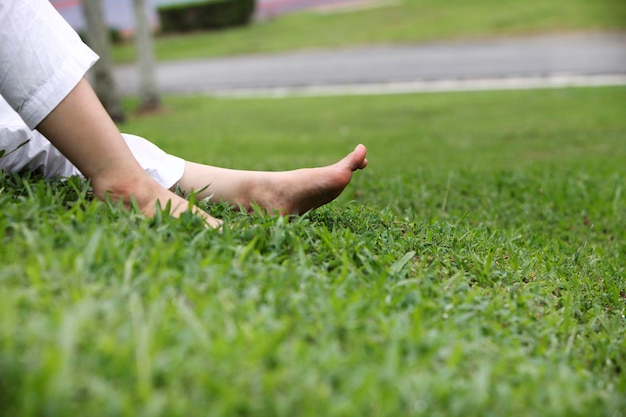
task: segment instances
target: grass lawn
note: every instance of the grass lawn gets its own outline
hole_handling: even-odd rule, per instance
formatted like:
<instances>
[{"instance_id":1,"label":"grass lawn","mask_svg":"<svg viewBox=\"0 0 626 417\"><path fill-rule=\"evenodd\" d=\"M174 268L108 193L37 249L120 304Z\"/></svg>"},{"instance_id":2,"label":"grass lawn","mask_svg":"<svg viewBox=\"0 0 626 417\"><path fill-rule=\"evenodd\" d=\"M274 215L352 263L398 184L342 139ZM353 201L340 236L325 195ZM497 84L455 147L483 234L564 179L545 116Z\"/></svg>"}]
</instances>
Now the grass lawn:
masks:
<instances>
[{"instance_id":1,"label":"grass lawn","mask_svg":"<svg viewBox=\"0 0 626 417\"><path fill-rule=\"evenodd\" d=\"M329 163L362 141L370 148L370 163L339 201L292 221L259 214L245 215L221 205L208 208L231 224L222 234L201 228L194 217L150 219L89 199L83 182L57 183L0 174L0 415L13 416L509 416L618 416L626 410L626 227L626 88L591 88L579 89L423 95L246 100L167 98L167 113L133 120L122 129L150 136L167 150L204 162L254 169L275 169Z\"/></svg>"},{"instance_id":2,"label":"grass lawn","mask_svg":"<svg viewBox=\"0 0 626 417\"><path fill-rule=\"evenodd\" d=\"M243 28L214 32L160 36L155 43L155 55L161 60L223 56L227 55L274 52L310 48L333 48L367 44L412 43L446 39L477 38L500 36L515 36L550 32L592 30L626 30L626 3L622 0L471 0L451 0L443 1L421 0L399 0L394 5L375 9L328 14L311 11L282 16L278 19L255 24ZM114 47L114 57L117 62L128 62L134 60L135 50L131 43Z\"/></svg>"}]
</instances>

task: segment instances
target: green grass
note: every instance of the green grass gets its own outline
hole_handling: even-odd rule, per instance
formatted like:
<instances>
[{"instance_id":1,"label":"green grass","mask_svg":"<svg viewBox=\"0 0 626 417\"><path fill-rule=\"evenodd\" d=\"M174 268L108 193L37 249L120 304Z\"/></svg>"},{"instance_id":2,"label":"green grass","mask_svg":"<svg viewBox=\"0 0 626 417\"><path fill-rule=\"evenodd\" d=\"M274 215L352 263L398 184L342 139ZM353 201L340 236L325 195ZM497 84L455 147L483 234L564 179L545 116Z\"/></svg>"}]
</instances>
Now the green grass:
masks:
<instances>
[{"instance_id":1,"label":"green grass","mask_svg":"<svg viewBox=\"0 0 626 417\"><path fill-rule=\"evenodd\" d=\"M273 169L331 162L359 141L369 145L371 166L358 174L343 199L293 221L257 214L248 216L222 206L208 208L230 224L222 234L201 228L195 218L146 220L137 214L91 200L80 180L64 184L1 174L0 178L0 415L179 416L507 416L618 416L626 409L626 281L623 261L626 257L626 171L626 88L585 89L367 97L304 98L280 100L222 100L202 98L166 98L169 113L132 120L123 130L149 135L166 149L205 162L248 168Z\"/></svg>"},{"instance_id":2,"label":"green grass","mask_svg":"<svg viewBox=\"0 0 626 417\"><path fill-rule=\"evenodd\" d=\"M401 0L395 5L374 9L331 14L321 14L317 12L303 12L237 29L214 32L161 36L155 42L155 53L158 60L211 57L241 54L262 53L315 48L334 48L361 45L397 43L413 43L446 39L498 37L567 31L626 30L626 3L622 0L471 0L432 1L428 0ZM135 52L133 44L115 46L114 55L117 62L128 62L134 60Z\"/></svg>"}]
</instances>

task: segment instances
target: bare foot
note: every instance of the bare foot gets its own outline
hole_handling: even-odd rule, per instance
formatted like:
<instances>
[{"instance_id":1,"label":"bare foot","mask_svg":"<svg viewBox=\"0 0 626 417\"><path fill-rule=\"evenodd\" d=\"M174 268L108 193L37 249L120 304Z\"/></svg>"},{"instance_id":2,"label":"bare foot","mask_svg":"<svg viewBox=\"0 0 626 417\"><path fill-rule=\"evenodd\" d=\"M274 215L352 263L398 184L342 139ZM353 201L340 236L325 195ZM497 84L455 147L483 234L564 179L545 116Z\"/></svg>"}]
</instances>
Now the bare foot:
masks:
<instances>
[{"instance_id":1,"label":"bare foot","mask_svg":"<svg viewBox=\"0 0 626 417\"><path fill-rule=\"evenodd\" d=\"M284 215L291 214L302 214L334 200L350 182L354 171L365 168L368 162L366 158L367 151L364 145L358 145L354 150L337 163L323 167L276 172L237 170L217 167L186 161L184 174L177 185L184 193L197 192L196 198L209 198L213 201L229 203L235 207L241 206L250 211L255 204L271 213L276 212Z\"/></svg>"},{"instance_id":2,"label":"bare foot","mask_svg":"<svg viewBox=\"0 0 626 417\"><path fill-rule=\"evenodd\" d=\"M255 203L271 212L275 211L281 214L302 214L319 207L330 202L340 195L350 182L354 171L365 168L368 162L366 158L367 151L365 146L360 144L346 157L334 164L324 167L300 169L291 171L265 173L259 177L256 186L251 188L249 197L251 202Z\"/></svg>"}]
</instances>

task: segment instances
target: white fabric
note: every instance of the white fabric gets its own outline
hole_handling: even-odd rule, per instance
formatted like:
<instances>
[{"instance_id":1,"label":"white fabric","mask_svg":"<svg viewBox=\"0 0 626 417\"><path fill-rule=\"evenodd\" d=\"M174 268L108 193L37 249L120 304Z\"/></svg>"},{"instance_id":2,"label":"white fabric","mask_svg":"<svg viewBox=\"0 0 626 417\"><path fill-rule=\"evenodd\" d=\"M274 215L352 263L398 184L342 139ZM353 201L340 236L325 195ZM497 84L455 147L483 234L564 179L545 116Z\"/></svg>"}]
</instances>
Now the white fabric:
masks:
<instances>
[{"instance_id":1,"label":"white fabric","mask_svg":"<svg viewBox=\"0 0 626 417\"><path fill-rule=\"evenodd\" d=\"M0 157L0 169L9 172L17 172L26 171L39 172L47 178L60 177L82 176L78 169L66 158L38 131L29 129L21 119L0 96L0 148L6 151L4 156ZM144 170L149 175L165 188L170 188L177 184L184 172L185 163L183 159L168 154L145 139L138 136L127 134L121 134L135 157Z\"/></svg>"},{"instance_id":2,"label":"white fabric","mask_svg":"<svg viewBox=\"0 0 626 417\"><path fill-rule=\"evenodd\" d=\"M47 177L59 176L64 177L69 177L77 174L73 166L39 132L33 131L27 127L18 114L14 112L6 102L0 96L0 149L6 152L4 156L0 157L0 169L9 172L32 171L40 172Z\"/></svg>"},{"instance_id":3,"label":"white fabric","mask_svg":"<svg viewBox=\"0 0 626 417\"><path fill-rule=\"evenodd\" d=\"M0 93L31 129L35 128L61 101L76 85L98 58L96 54L82 42L76 33L64 20L47 0L0 0Z\"/></svg>"},{"instance_id":4,"label":"white fabric","mask_svg":"<svg viewBox=\"0 0 626 417\"><path fill-rule=\"evenodd\" d=\"M146 173L150 176L164 188L169 189L176 185L183 176L185 167L185 161L178 157L166 153L154 144L143 138L135 135L127 134L122 134L131 151Z\"/></svg>"},{"instance_id":5,"label":"white fabric","mask_svg":"<svg viewBox=\"0 0 626 417\"><path fill-rule=\"evenodd\" d=\"M0 160L0 169L11 172L27 170L40 172L47 177L67 177L81 174L44 136L34 129L72 90L99 57L87 47L47 0L0 0L0 150L7 152ZM172 187L182 177L184 170L184 161L166 153L143 138L131 135L122 135L140 164L149 175L166 188Z\"/></svg>"}]
</instances>

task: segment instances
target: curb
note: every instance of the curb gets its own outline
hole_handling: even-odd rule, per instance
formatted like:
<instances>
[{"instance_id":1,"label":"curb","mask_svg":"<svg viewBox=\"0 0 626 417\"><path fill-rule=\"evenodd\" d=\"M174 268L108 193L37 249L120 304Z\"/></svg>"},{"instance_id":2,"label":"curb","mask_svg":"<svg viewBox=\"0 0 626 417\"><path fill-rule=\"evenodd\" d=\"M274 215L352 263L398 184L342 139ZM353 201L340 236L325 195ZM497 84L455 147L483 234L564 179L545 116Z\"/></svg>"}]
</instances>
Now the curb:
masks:
<instances>
[{"instance_id":1,"label":"curb","mask_svg":"<svg viewBox=\"0 0 626 417\"><path fill-rule=\"evenodd\" d=\"M363 84L325 85L317 85L293 87L237 89L218 90L206 93L206 95L217 97L246 99L251 98L272 98L338 96L359 95L381 95L480 91L547 89L582 87L626 86L626 74L594 75L575 75L559 74L550 76L473 79L458 79L427 81L398 82Z\"/></svg>"}]
</instances>

